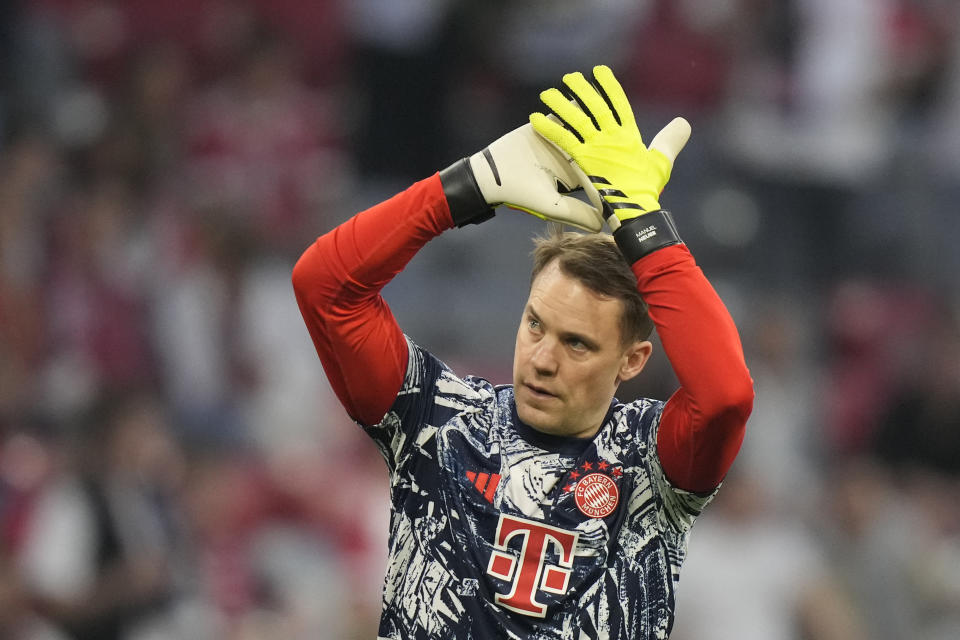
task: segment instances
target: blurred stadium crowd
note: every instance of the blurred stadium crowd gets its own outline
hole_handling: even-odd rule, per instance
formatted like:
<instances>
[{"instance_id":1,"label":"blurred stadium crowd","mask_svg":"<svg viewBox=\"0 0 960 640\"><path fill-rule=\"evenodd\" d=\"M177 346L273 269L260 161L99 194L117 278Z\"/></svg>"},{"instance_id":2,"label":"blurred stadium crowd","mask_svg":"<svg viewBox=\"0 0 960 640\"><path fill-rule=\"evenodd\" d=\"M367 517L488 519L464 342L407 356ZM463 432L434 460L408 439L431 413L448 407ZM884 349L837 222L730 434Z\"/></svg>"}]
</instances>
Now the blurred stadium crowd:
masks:
<instances>
[{"instance_id":1,"label":"blurred stadium crowd","mask_svg":"<svg viewBox=\"0 0 960 640\"><path fill-rule=\"evenodd\" d=\"M523 123L540 93L566 72L609 63L624 82L647 137L678 113L692 121L693 136L662 199L740 328L758 395L743 451L719 498L694 529L689 560L679 586L675 640L838 638L943 640L960 638L960 50L960 4L952 0L347 0L11 0L0 3L0 622L0 637L22 640L375 638L388 512L385 465L332 396L299 315L288 279L293 262L316 235ZM503 209L493 221L433 241L385 293L405 331L460 371L508 383L515 328L528 283L530 238L543 224ZM667 398L677 384L662 353L622 395Z\"/></svg>"}]
</instances>

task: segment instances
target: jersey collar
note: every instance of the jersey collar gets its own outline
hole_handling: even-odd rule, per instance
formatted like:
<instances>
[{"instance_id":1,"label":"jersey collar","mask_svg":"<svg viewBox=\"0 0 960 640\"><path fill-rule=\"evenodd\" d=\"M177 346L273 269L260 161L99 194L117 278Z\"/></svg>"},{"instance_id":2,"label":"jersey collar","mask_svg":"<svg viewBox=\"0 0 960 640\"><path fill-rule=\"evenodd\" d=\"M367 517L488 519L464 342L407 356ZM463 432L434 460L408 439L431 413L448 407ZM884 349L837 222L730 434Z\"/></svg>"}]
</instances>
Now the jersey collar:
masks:
<instances>
[{"instance_id":1,"label":"jersey collar","mask_svg":"<svg viewBox=\"0 0 960 640\"><path fill-rule=\"evenodd\" d=\"M589 437L576 437L562 436L545 433L537 430L523 422L518 415L515 400L511 394L512 421L517 432L523 440L532 445L547 451L578 457L585 451L594 440L596 434ZM597 433L601 431L611 417L618 402L614 397Z\"/></svg>"}]
</instances>

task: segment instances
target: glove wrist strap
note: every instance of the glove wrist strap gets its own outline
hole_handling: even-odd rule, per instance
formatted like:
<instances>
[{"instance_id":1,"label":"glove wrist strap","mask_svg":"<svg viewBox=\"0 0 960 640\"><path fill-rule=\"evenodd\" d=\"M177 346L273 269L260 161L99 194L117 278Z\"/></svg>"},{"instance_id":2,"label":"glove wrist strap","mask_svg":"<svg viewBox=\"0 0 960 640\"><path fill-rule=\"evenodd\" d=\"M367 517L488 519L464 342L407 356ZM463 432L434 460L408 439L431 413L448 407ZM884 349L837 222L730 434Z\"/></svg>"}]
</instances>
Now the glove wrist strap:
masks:
<instances>
[{"instance_id":1,"label":"glove wrist strap","mask_svg":"<svg viewBox=\"0 0 960 640\"><path fill-rule=\"evenodd\" d=\"M468 159L465 157L439 172L444 192L453 221L457 227L462 227L468 224L478 224L494 217L494 208L487 203L477 183Z\"/></svg>"},{"instance_id":2,"label":"glove wrist strap","mask_svg":"<svg viewBox=\"0 0 960 640\"><path fill-rule=\"evenodd\" d=\"M682 243L675 226L672 217L668 211L658 210L624 221L613 234L615 240L621 252L631 265L643 257L655 251L664 247Z\"/></svg>"}]
</instances>

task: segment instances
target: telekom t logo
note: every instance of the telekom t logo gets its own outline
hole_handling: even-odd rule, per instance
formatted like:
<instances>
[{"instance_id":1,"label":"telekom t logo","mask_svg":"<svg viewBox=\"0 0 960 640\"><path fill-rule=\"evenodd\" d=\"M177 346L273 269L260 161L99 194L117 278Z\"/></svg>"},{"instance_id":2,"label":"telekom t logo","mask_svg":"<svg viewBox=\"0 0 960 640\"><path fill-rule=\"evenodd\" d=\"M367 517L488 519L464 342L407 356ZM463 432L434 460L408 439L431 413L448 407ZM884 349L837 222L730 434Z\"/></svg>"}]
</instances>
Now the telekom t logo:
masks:
<instances>
[{"instance_id":1,"label":"telekom t logo","mask_svg":"<svg viewBox=\"0 0 960 640\"><path fill-rule=\"evenodd\" d=\"M538 601L536 597L538 590L562 595L567 591L577 540L579 534L536 522L501 514L496 533L495 548L488 564L487 573L510 583L511 591L507 594L494 594L495 602L501 606L526 615L544 618L548 607ZM515 536L521 536L521 548L519 560L507 551L509 542ZM545 564L547 552L551 546L555 547L559 560L559 566L549 566Z\"/></svg>"}]
</instances>

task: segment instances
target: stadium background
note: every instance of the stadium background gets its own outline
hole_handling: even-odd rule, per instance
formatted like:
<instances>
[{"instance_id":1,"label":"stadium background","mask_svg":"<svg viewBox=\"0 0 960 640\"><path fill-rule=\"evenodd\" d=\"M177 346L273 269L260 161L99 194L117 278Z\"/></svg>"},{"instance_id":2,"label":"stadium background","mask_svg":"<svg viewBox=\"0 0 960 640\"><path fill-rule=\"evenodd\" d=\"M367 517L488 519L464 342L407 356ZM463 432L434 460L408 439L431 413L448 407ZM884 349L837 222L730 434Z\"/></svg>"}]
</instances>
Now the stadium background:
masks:
<instances>
[{"instance_id":1,"label":"stadium background","mask_svg":"<svg viewBox=\"0 0 960 640\"><path fill-rule=\"evenodd\" d=\"M739 324L758 395L744 448L721 496L694 530L691 557L681 580L675 640L845 638L945 640L960 637L960 313L960 4L950 0L550 0L468 2L452 0L164 0L13 0L0 3L0 627L2 637L58 640L68 626L92 638L374 638L388 510L383 464L331 395L296 308L288 277L294 260L316 235L517 126L563 73L606 62L623 80L647 137L678 113L694 128L662 201ZM543 223L503 209L494 221L434 240L385 293L405 331L457 369L508 382L515 328L528 283L530 237ZM676 383L662 354L621 396L668 397Z\"/></svg>"}]
</instances>

